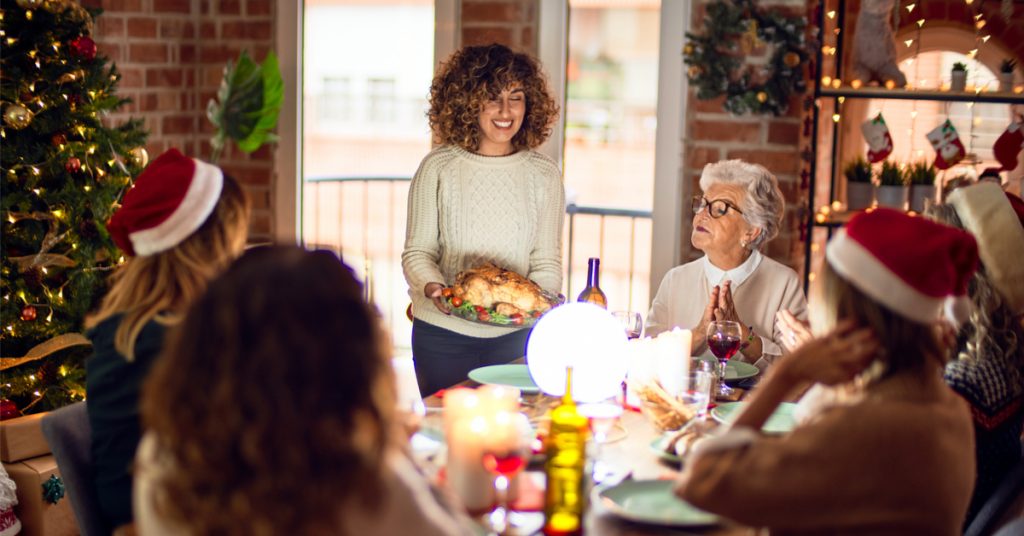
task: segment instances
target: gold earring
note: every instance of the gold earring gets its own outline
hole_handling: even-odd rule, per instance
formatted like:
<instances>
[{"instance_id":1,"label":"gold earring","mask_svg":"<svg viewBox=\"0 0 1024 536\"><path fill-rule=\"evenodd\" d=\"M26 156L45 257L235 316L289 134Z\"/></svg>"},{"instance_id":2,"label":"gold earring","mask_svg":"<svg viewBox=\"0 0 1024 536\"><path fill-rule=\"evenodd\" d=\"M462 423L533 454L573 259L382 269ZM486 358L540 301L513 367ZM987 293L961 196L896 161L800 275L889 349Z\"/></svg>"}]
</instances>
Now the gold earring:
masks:
<instances>
[{"instance_id":1,"label":"gold earring","mask_svg":"<svg viewBox=\"0 0 1024 536\"><path fill-rule=\"evenodd\" d=\"M740 243L740 244L742 248L746 248L748 244L749 243L745 240L741 240Z\"/></svg>"}]
</instances>

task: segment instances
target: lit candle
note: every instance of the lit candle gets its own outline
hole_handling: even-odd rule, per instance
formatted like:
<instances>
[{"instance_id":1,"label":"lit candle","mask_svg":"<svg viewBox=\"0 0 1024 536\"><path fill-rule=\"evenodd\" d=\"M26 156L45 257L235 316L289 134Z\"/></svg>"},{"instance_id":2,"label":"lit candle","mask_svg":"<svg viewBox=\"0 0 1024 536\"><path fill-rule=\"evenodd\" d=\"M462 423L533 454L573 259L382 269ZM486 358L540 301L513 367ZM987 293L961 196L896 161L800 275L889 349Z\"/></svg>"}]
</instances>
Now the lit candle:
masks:
<instances>
[{"instance_id":1,"label":"lit candle","mask_svg":"<svg viewBox=\"0 0 1024 536\"><path fill-rule=\"evenodd\" d=\"M491 427L490 419L482 415L476 415L470 418L461 418L452 423L451 435L447 435L448 451L446 474L448 484L469 512L482 512L494 504L493 476L484 467L482 461Z\"/></svg>"}]
</instances>

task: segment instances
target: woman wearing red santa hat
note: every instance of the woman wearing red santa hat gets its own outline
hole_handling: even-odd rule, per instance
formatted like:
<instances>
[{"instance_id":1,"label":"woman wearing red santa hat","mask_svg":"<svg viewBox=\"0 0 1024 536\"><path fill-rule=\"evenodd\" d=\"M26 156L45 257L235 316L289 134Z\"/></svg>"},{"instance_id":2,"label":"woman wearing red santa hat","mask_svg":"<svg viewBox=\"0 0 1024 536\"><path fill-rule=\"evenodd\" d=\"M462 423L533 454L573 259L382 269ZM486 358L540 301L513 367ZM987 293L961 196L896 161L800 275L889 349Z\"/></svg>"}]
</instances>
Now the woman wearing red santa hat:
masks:
<instances>
[{"instance_id":1,"label":"woman wearing red santa hat","mask_svg":"<svg viewBox=\"0 0 1024 536\"><path fill-rule=\"evenodd\" d=\"M973 304L969 321L960 330L958 357L945 367L945 381L970 404L975 431L977 479L966 523L970 523L989 497L1022 456L1020 439L1024 426L1024 333L1020 321L1024 308L1024 266L1019 257L1024 248L1024 202L993 183L983 183L955 190L945 204L931 207L925 214L940 222L969 232L977 238L981 263L969 285L969 295Z\"/></svg>"},{"instance_id":2,"label":"woman wearing red santa hat","mask_svg":"<svg viewBox=\"0 0 1024 536\"><path fill-rule=\"evenodd\" d=\"M749 525L769 527L773 533L882 534L959 534L974 480L973 437L968 406L943 383L941 374L946 352L935 327L945 312L962 321L967 311L966 290L978 260L977 245L970 234L921 218L884 208L854 217L828 245L811 316L813 331L824 335L805 344L778 361L735 422L719 436L697 443L681 477L676 492L694 505ZM758 431L781 402L800 386L815 382L827 385L848 385L853 396L822 411L784 437L766 437Z\"/></svg>"},{"instance_id":3,"label":"woman wearing red santa hat","mask_svg":"<svg viewBox=\"0 0 1024 536\"><path fill-rule=\"evenodd\" d=\"M98 308L86 321L87 333L93 344L93 355L87 361L87 407L92 433L91 449L95 484L99 505L112 527L132 522L130 469L140 437L139 394L142 382L161 349L165 331L179 321L187 307L201 294L210 280L222 271L242 252L246 243L250 204L239 183L211 164L186 157L174 148L154 160L138 177L107 224L108 233L128 258L111 277L111 286Z\"/></svg>"}]
</instances>

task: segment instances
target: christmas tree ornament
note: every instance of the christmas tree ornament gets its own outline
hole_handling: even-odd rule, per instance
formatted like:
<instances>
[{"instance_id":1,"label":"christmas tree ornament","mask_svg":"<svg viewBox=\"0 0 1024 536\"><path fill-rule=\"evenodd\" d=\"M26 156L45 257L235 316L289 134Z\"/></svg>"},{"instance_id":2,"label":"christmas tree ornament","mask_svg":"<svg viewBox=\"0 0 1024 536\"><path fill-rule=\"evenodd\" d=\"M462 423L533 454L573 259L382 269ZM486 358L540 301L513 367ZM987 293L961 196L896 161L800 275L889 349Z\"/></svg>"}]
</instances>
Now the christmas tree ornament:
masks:
<instances>
[{"instance_id":1,"label":"christmas tree ornament","mask_svg":"<svg viewBox=\"0 0 1024 536\"><path fill-rule=\"evenodd\" d=\"M20 317L22 321L28 322L36 320L37 316L37 311L35 307L31 305L27 305L22 308Z\"/></svg>"},{"instance_id":2,"label":"christmas tree ornament","mask_svg":"<svg viewBox=\"0 0 1024 536\"><path fill-rule=\"evenodd\" d=\"M798 53L792 52L787 52L783 57L783 63L788 67L792 68L798 66L800 63L800 57Z\"/></svg>"},{"instance_id":3,"label":"christmas tree ornament","mask_svg":"<svg viewBox=\"0 0 1024 536\"><path fill-rule=\"evenodd\" d=\"M81 169L81 162L79 158L75 157L71 157L66 161L65 166L65 170L69 173L78 173Z\"/></svg>"},{"instance_id":4,"label":"christmas tree ornament","mask_svg":"<svg viewBox=\"0 0 1024 536\"><path fill-rule=\"evenodd\" d=\"M4 122L13 129L20 130L28 126L32 121L34 114L26 107L19 104L9 104L4 111Z\"/></svg>"},{"instance_id":5,"label":"christmas tree ornament","mask_svg":"<svg viewBox=\"0 0 1024 536\"><path fill-rule=\"evenodd\" d=\"M893 141L884 119L880 112L875 118L865 122L861 125L862 132L868 145L868 160L872 163L876 163L884 160L893 151Z\"/></svg>"},{"instance_id":6,"label":"christmas tree ornament","mask_svg":"<svg viewBox=\"0 0 1024 536\"><path fill-rule=\"evenodd\" d=\"M757 101L760 103L764 103L767 101L768 97L767 93L762 91L761 92L757 92L756 97Z\"/></svg>"},{"instance_id":7,"label":"christmas tree ornament","mask_svg":"<svg viewBox=\"0 0 1024 536\"><path fill-rule=\"evenodd\" d=\"M1020 121L1015 121L1001 134L994 144L993 148L994 156L1001 166L1001 171L1010 171L1016 169L1018 162L1018 155L1024 147L1024 122Z\"/></svg>"},{"instance_id":8,"label":"christmas tree ornament","mask_svg":"<svg viewBox=\"0 0 1024 536\"><path fill-rule=\"evenodd\" d=\"M964 158L966 153L965 148L953 124L947 119L946 121L931 131L926 136L936 153L935 166L938 169L948 169Z\"/></svg>"},{"instance_id":9,"label":"christmas tree ornament","mask_svg":"<svg viewBox=\"0 0 1024 536\"><path fill-rule=\"evenodd\" d=\"M67 136L62 133L56 133L51 136L51 144L55 147L60 147L67 144Z\"/></svg>"},{"instance_id":10,"label":"christmas tree ornament","mask_svg":"<svg viewBox=\"0 0 1024 536\"><path fill-rule=\"evenodd\" d=\"M5 420L21 416L21 413L16 404L7 398L2 398L0 401L0 420Z\"/></svg>"},{"instance_id":11,"label":"christmas tree ornament","mask_svg":"<svg viewBox=\"0 0 1024 536\"><path fill-rule=\"evenodd\" d=\"M142 146L133 148L129 152L129 158L131 163L135 166L142 168L146 167L149 161L149 156L147 150Z\"/></svg>"},{"instance_id":12,"label":"christmas tree ornament","mask_svg":"<svg viewBox=\"0 0 1024 536\"><path fill-rule=\"evenodd\" d=\"M95 58L97 50L95 42L89 36L79 36L70 42L70 47L73 54L87 60L91 60Z\"/></svg>"}]
</instances>

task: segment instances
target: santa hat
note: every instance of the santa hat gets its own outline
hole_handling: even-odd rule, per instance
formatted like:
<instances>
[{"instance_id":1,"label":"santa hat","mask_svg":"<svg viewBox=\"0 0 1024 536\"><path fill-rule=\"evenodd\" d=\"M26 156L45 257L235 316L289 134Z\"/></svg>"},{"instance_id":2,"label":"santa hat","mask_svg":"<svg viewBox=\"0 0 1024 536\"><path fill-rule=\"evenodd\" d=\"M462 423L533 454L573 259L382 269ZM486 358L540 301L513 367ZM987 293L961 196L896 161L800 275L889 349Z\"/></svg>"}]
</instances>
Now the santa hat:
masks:
<instances>
[{"instance_id":1,"label":"santa hat","mask_svg":"<svg viewBox=\"0 0 1024 536\"><path fill-rule=\"evenodd\" d=\"M978 260L977 243L969 233L919 217L910 216L895 210L881 208L855 216L826 246L826 259L837 273L866 295L898 314L918 323L929 324L940 319L944 312L948 318L958 323L967 319L971 304L966 296L968 282L976 268Z\"/></svg>"},{"instance_id":2,"label":"santa hat","mask_svg":"<svg viewBox=\"0 0 1024 536\"><path fill-rule=\"evenodd\" d=\"M182 242L200 228L213 211L220 197L223 184L223 173L217 166L186 157L176 149L172 148L161 155L148 166L136 179L133 187L125 194L121 206L109 221L107 227L115 243L129 255L147 256L171 249Z\"/></svg>"},{"instance_id":3,"label":"santa hat","mask_svg":"<svg viewBox=\"0 0 1024 536\"><path fill-rule=\"evenodd\" d=\"M955 210L965 229L974 235L978 243L980 258L993 285L1004 297L1015 314L1024 313L1024 262L1019 258L1024 251L1024 226L1021 219L1024 214L1024 206L1017 212L1010 197L996 183L980 183L967 187L958 189L951 193L947 201Z\"/></svg>"}]
</instances>

